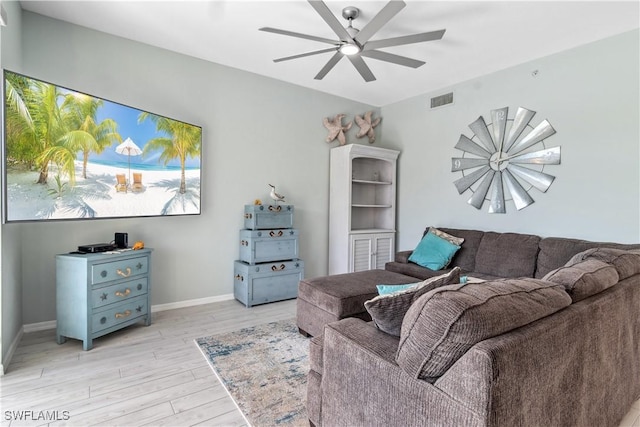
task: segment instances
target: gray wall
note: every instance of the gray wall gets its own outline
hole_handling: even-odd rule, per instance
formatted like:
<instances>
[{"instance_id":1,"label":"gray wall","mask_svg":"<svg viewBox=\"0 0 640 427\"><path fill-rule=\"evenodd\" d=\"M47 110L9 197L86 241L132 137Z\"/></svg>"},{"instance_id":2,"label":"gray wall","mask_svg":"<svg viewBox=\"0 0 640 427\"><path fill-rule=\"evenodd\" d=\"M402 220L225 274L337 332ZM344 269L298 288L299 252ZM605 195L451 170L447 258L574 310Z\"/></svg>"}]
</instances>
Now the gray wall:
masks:
<instances>
[{"instance_id":1,"label":"gray wall","mask_svg":"<svg viewBox=\"0 0 640 427\"><path fill-rule=\"evenodd\" d=\"M152 305L157 305L230 294L233 290L233 263L239 252L238 232L243 226L243 206L259 198L267 202L270 182L296 207L294 226L300 230L300 256L305 262L305 276L325 275L327 271L329 149L338 143L327 144L321 118L342 112L350 118L373 108L366 105L126 40L23 11L23 73L94 95L198 125L203 126L202 216L20 224L23 235L23 307L25 324L55 319L54 255L72 250L81 244L110 241L116 231L128 232L130 241L142 240L153 249ZM356 140L354 131L348 134L351 142Z\"/></svg>"},{"instance_id":2,"label":"gray wall","mask_svg":"<svg viewBox=\"0 0 640 427\"><path fill-rule=\"evenodd\" d=\"M22 305L21 251L22 241L20 227L9 225L0 225L0 254L1 258L0 269L0 278L1 288L0 292L1 340L1 363L6 370L7 357L11 345L19 333L23 324ZM0 29L0 68L19 68L21 64L21 10L18 2L10 1L3 1L2 4L7 14L9 25ZM4 179L4 170L1 175L0 180Z\"/></svg>"},{"instance_id":3,"label":"gray wall","mask_svg":"<svg viewBox=\"0 0 640 427\"><path fill-rule=\"evenodd\" d=\"M402 151L399 167L398 249L412 249L419 240L423 229L429 225L531 233L546 236L560 236L609 241L640 242L640 166L639 31L627 33L527 63L382 108L385 124L384 139L397 145ZM518 212L510 201L505 214L489 214L487 201L480 211L467 204L471 192L459 195L452 182L462 175L451 172L451 158L463 154L454 148L460 135L474 136L467 126L481 115L490 123L492 109L509 107L511 117L519 105L535 111L534 125L547 118L558 133L546 140L547 146L561 145L562 165L546 167L545 171L557 177L546 194L533 189L534 204ZM454 91L454 104L431 110L430 97Z\"/></svg>"},{"instance_id":4,"label":"gray wall","mask_svg":"<svg viewBox=\"0 0 640 427\"><path fill-rule=\"evenodd\" d=\"M132 240L144 240L154 252L152 304L157 305L232 293L233 260L237 258L243 205L268 196L267 182L274 183L296 207L295 225L301 233L301 256L306 262L306 277L326 274L328 215L328 162L330 145L324 142L326 134L320 119L342 111L351 117L372 107L74 26L23 11L22 67L17 71L109 99L203 126L204 132L202 216L184 217L15 224L3 227L3 241L8 229L17 230L24 243L21 251L23 307L22 324L55 320L54 254L73 250L77 245L111 240L114 231L128 231ZM386 106L376 112L384 117L376 145L403 150L399 160L398 249L413 248L425 226L430 224L631 242L639 242L640 192L638 133L638 32L626 34L456 85L454 106L429 111L428 99L449 89ZM451 183L458 176L450 172L450 158L459 154L453 147L461 132L471 136L466 126L480 116L502 106L522 106L538 111L535 124L547 117L559 133L548 141L562 146L562 165L546 169L558 177L547 194L534 194L537 203L517 213L510 204L507 215L492 215L466 205L467 195L459 196ZM3 242L3 263L8 249L16 242Z\"/></svg>"}]
</instances>

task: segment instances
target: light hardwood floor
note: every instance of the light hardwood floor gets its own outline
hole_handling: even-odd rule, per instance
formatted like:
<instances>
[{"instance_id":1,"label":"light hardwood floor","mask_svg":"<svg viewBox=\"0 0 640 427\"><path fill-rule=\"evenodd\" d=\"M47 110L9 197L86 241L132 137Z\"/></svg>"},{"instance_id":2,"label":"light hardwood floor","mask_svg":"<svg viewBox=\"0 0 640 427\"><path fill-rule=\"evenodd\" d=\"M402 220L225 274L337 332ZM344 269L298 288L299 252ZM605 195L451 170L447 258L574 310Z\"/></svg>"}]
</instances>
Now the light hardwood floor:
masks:
<instances>
[{"instance_id":1,"label":"light hardwood floor","mask_svg":"<svg viewBox=\"0 0 640 427\"><path fill-rule=\"evenodd\" d=\"M70 339L62 345L56 344L55 329L25 334L13 357L5 376L0 378L1 426L40 425L62 426L69 425L141 426L146 425L189 426L193 425L222 426L243 426L248 424L217 379L194 341L197 338L231 331L254 325L295 317L295 300L291 300L248 308L234 300L186 308L152 313L152 324L146 327L141 323L94 340L94 349L84 352L80 341ZM47 411L60 421L51 422L30 420L18 422L11 411L24 415L26 410Z\"/></svg>"},{"instance_id":2,"label":"light hardwood floor","mask_svg":"<svg viewBox=\"0 0 640 427\"><path fill-rule=\"evenodd\" d=\"M129 426L188 426L195 425L218 426L246 426L246 422L216 378L194 341L195 338L227 332L254 325L295 317L295 299L258 306L248 309L236 301L227 301L187 308L164 311L153 314L151 326L136 325L94 340L94 348L87 352L82 351L81 341L69 340L63 345L55 344L55 330L49 330L25 334L4 377L0 377L0 426L82 425ZM20 421L13 419L15 414L28 415L27 410L46 412L60 421L34 420ZM640 399L633 406L620 426L629 427L640 427Z\"/></svg>"}]
</instances>

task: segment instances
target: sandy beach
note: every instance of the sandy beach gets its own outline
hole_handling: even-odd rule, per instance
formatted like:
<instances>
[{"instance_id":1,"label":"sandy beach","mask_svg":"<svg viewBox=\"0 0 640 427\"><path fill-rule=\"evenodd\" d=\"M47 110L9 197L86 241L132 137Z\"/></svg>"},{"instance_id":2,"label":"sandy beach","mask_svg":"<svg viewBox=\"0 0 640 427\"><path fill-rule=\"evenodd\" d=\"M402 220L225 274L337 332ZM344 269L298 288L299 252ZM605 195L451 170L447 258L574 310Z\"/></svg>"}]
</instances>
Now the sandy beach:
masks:
<instances>
[{"instance_id":1,"label":"sandy beach","mask_svg":"<svg viewBox=\"0 0 640 427\"><path fill-rule=\"evenodd\" d=\"M200 170L186 170L186 194L179 194L180 180L180 170L139 170L132 166L130 175L129 169L89 162L87 168L87 179L82 178L82 162L76 161L76 185L71 188L66 177L61 179L64 186L61 192L57 192L58 186L55 178L57 174L55 167L50 168L47 185L36 184L39 172L7 170L7 221L43 219L95 218L112 218L132 216L143 216L197 214L200 210ZM134 192L129 188L127 192L116 191L116 174L125 174L129 183L129 176L133 179L134 171L142 174L143 190Z\"/></svg>"}]
</instances>

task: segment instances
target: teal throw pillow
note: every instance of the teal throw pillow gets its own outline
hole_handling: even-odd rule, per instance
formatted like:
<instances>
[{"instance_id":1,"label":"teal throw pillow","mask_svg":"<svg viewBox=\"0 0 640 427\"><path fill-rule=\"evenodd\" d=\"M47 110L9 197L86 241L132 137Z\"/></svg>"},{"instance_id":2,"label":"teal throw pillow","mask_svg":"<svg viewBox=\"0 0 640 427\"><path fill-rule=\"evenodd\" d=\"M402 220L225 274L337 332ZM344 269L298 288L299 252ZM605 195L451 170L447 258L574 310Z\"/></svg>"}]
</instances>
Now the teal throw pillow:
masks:
<instances>
[{"instance_id":1,"label":"teal throw pillow","mask_svg":"<svg viewBox=\"0 0 640 427\"><path fill-rule=\"evenodd\" d=\"M401 291L415 286L421 282L417 282L415 283L405 284L393 285L381 284L377 285L378 293L380 295L386 295L391 294L395 292Z\"/></svg>"},{"instance_id":2,"label":"teal throw pillow","mask_svg":"<svg viewBox=\"0 0 640 427\"><path fill-rule=\"evenodd\" d=\"M433 270L440 270L448 266L456 252L460 249L460 246L453 244L446 240L430 232L428 232L422 239L408 259L408 261L415 263L423 267Z\"/></svg>"}]
</instances>

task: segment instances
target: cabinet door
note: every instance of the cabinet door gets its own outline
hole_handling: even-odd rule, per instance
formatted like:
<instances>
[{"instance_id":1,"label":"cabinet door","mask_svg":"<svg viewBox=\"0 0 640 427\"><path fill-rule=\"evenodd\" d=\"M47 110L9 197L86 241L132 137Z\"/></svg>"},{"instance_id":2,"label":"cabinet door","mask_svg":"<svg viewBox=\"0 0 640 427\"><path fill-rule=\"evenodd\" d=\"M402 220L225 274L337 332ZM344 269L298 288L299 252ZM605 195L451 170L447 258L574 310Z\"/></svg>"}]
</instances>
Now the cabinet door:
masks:
<instances>
[{"instance_id":1,"label":"cabinet door","mask_svg":"<svg viewBox=\"0 0 640 427\"><path fill-rule=\"evenodd\" d=\"M394 234L383 234L375 236L375 241L373 257L374 261L374 264L372 268L383 269L386 263L392 261L394 257Z\"/></svg>"},{"instance_id":2,"label":"cabinet door","mask_svg":"<svg viewBox=\"0 0 640 427\"><path fill-rule=\"evenodd\" d=\"M371 235L365 234L359 235L352 235L350 240L350 264L349 272L353 272L369 270L373 268L372 261L373 247L374 241Z\"/></svg>"},{"instance_id":3,"label":"cabinet door","mask_svg":"<svg viewBox=\"0 0 640 427\"><path fill-rule=\"evenodd\" d=\"M350 244L350 264L349 272L363 271L374 269L384 269L385 263L393 260L394 254L394 233L356 234L351 235Z\"/></svg>"}]
</instances>

